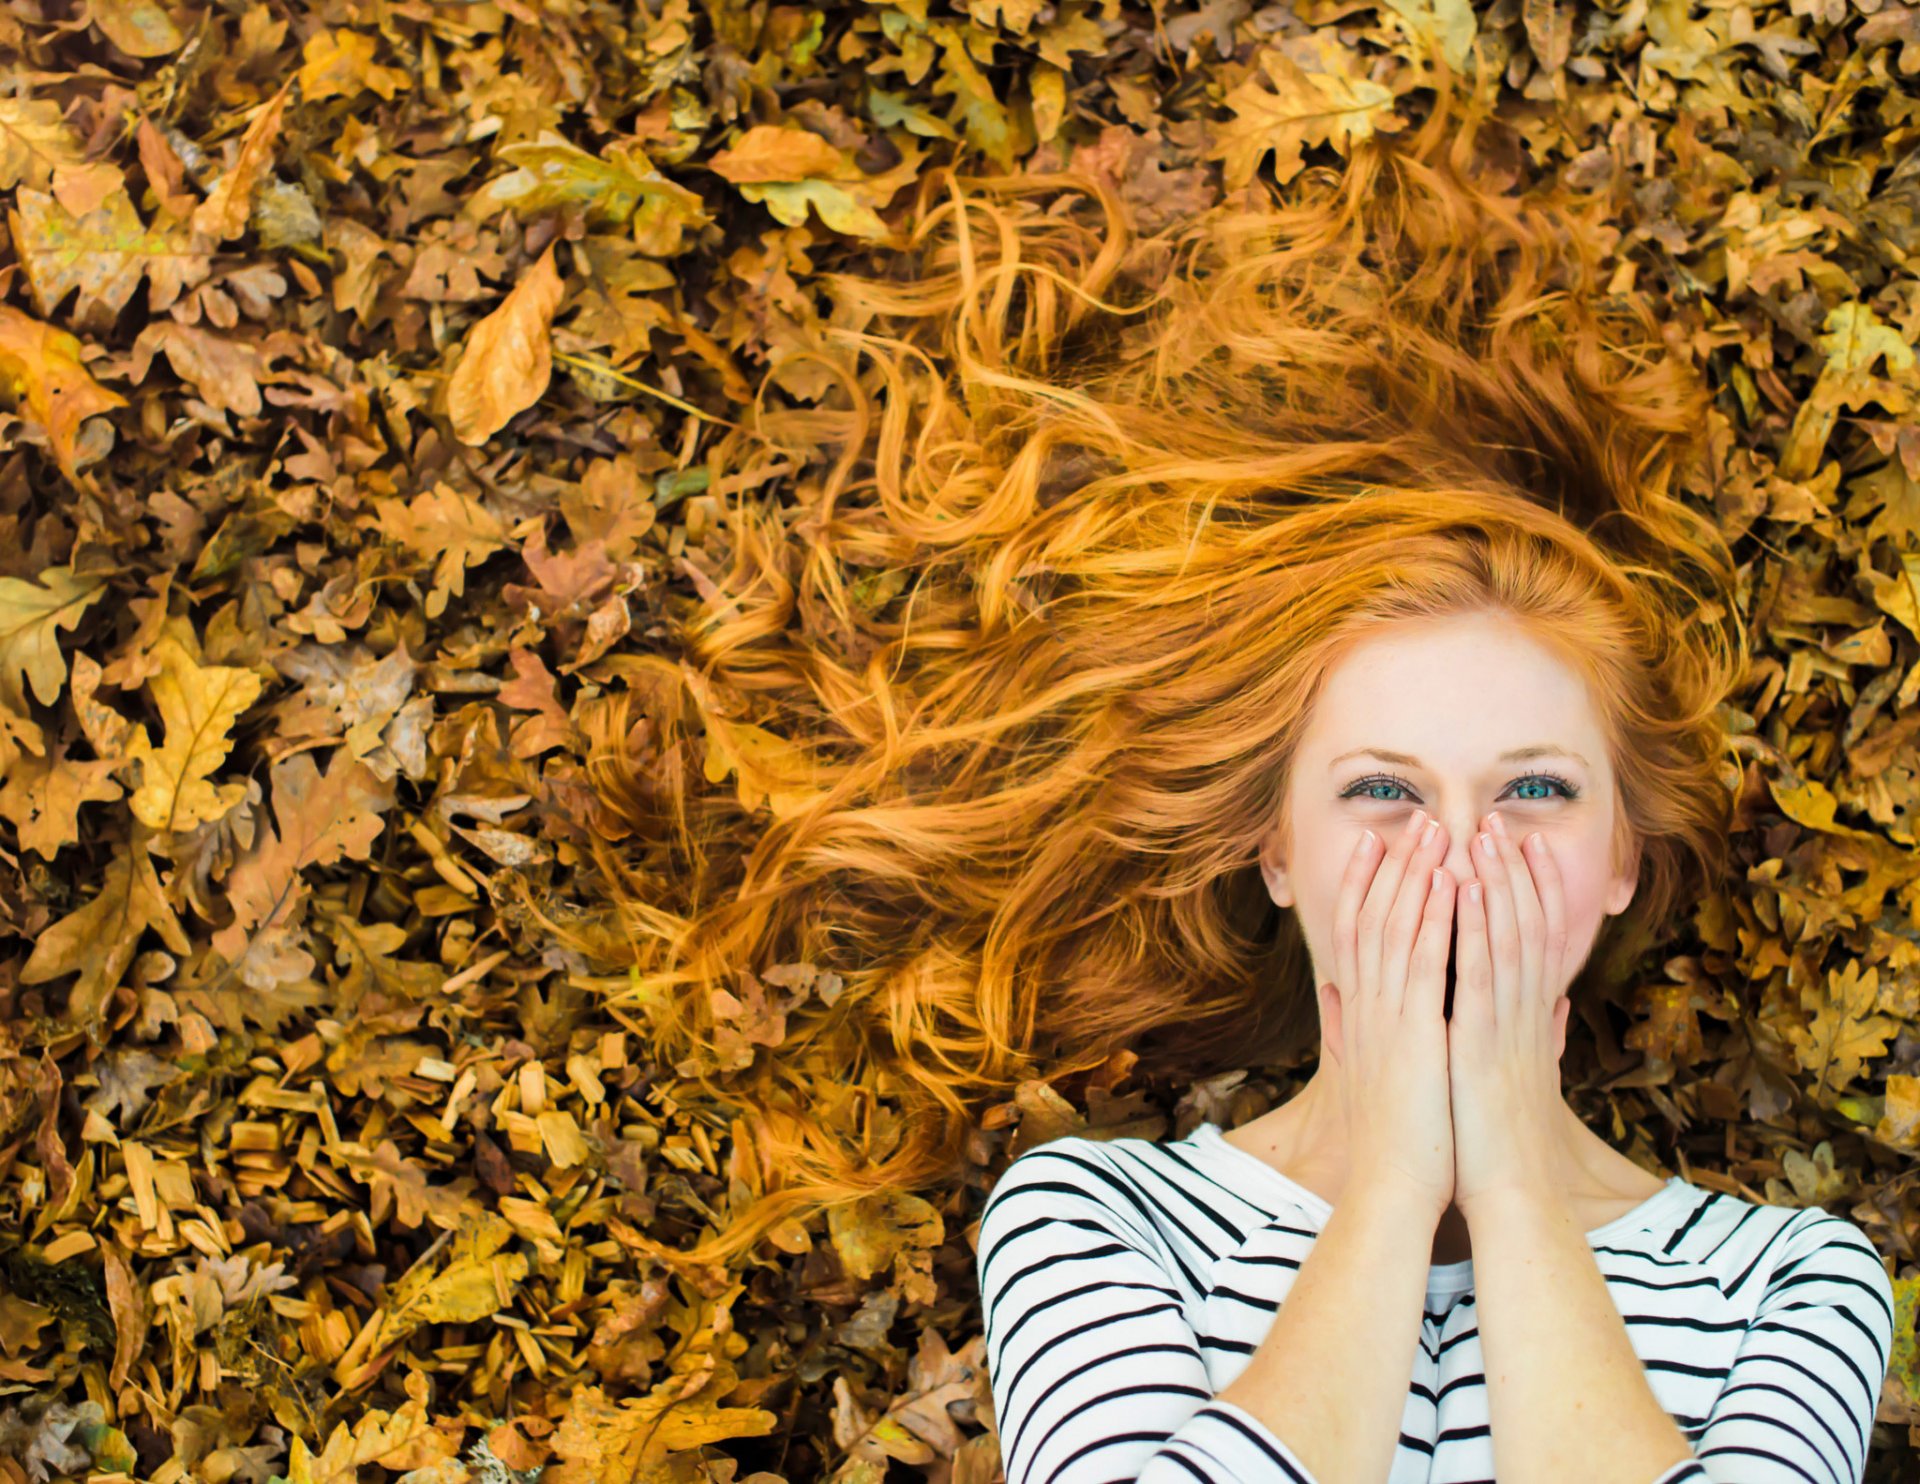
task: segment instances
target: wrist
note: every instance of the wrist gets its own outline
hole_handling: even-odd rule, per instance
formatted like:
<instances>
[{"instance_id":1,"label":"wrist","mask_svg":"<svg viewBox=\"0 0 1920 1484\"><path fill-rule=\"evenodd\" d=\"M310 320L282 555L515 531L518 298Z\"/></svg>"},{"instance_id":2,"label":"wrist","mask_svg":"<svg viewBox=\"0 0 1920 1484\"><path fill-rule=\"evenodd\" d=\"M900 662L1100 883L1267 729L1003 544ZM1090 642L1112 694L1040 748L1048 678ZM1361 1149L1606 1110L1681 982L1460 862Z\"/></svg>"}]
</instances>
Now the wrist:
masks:
<instances>
[{"instance_id":1,"label":"wrist","mask_svg":"<svg viewBox=\"0 0 1920 1484\"><path fill-rule=\"evenodd\" d=\"M1564 1190L1545 1180L1505 1182L1459 1198L1458 1205L1470 1231L1477 1226L1505 1225L1518 1221L1538 1219L1542 1215L1567 1214L1570 1210Z\"/></svg>"},{"instance_id":2,"label":"wrist","mask_svg":"<svg viewBox=\"0 0 1920 1484\"><path fill-rule=\"evenodd\" d=\"M1390 1167L1354 1174L1343 1193L1343 1200L1365 1208L1374 1219L1406 1224L1410 1229L1417 1226L1430 1236L1450 1203L1450 1198L1410 1179Z\"/></svg>"}]
</instances>

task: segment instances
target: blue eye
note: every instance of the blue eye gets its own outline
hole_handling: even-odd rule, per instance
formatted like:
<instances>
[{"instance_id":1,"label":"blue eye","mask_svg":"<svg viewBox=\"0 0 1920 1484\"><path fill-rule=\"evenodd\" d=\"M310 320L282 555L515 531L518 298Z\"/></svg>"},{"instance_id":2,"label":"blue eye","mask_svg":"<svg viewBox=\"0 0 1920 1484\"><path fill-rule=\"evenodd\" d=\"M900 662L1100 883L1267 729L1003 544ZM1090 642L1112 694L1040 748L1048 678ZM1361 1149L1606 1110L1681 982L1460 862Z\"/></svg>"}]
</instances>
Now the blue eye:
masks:
<instances>
[{"instance_id":1,"label":"blue eye","mask_svg":"<svg viewBox=\"0 0 1920 1484\"><path fill-rule=\"evenodd\" d=\"M1359 796L1360 790L1382 786L1411 791L1412 785L1407 781L1392 775L1370 775L1357 781L1341 794L1342 798ZM1533 773L1515 781L1522 787L1542 783L1557 785L1568 799L1578 798L1581 794L1578 787L1560 775L1549 773ZM1518 795L1521 802L1548 801L1553 795ZM1380 799L1376 797L1372 801L1385 802L1399 802L1393 799Z\"/></svg>"}]
</instances>

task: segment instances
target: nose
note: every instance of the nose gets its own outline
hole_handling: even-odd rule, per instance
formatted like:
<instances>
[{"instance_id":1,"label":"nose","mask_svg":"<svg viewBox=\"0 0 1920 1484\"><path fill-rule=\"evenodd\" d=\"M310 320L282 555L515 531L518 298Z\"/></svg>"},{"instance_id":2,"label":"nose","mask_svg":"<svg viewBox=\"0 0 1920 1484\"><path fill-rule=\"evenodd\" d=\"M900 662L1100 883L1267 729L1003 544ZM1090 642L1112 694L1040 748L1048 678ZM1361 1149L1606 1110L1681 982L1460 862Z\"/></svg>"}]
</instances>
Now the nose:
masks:
<instances>
[{"instance_id":1,"label":"nose","mask_svg":"<svg viewBox=\"0 0 1920 1484\"><path fill-rule=\"evenodd\" d=\"M1483 829L1481 816L1463 814L1460 810L1447 813L1431 813L1430 817L1438 819L1445 838L1445 851L1439 863L1458 885L1478 878L1477 856L1473 847L1474 836Z\"/></svg>"}]
</instances>

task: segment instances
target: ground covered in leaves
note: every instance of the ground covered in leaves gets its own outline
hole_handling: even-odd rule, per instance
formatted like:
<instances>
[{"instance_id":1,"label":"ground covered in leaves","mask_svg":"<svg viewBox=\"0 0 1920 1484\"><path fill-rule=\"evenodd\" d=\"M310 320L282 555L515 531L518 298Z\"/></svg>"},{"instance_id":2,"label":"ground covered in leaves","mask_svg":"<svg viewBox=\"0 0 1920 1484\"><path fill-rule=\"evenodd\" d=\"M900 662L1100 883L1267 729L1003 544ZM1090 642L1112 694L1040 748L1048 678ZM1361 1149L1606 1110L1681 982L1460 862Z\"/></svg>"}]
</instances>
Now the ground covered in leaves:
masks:
<instances>
[{"instance_id":1,"label":"ground covered in leaves","mask_svg":"<svg viewBox=\"0 0 1920 1484\"><path fill-rule=\"evenodd\" d=\"M985 171L1073 167L1110 179L1148 231L1238 190L1275 188L1421 111L1410 35L1488 72L1533 172L1613 195L1622 276L1667 300L1674 339L1720 392L1720 521L1741 559L1759 664L1741 713L1740 889L1703 904L1678 951L1593 1025L1584 1111L1624 1150L1749 1198L1845 1210L1876 1239L1895 1273L1901 1325L1869 1477L1915 1477L1920 863L1915 831L1919 672L1920 9L1889 0L1764 3L1340 0L1150 8L1120 0L884 0L836 6L530 1L4 0L0 20L0 908L0 1477L174 1481L992 1479L997 1467L967 1232L978 1197L1013 1150L1065 1130L1164 1135L1257 1114L1289 1093L1285 1072L1144 1090L1118 1064L1096 1078L1018 1088L982 1121L978 1179L946 1201L821 1223L779 1263L679 1275L658 1259L754 1197L730 1131L683 1108L640 1020L609 1001L622 972L558 944L597 811L582 768L591 709L653 662L672 671L668 623L712 592L723 534L701 449L820 325L819 274L886 258L916 179L955 159ZM707 781L753 807L778 783L740 705L707 696ZM778 1016L743 1005L743 1038L778 1047ZM822 389L792 375L772 394L804 402Z\"/></svg>"}]
</instances>

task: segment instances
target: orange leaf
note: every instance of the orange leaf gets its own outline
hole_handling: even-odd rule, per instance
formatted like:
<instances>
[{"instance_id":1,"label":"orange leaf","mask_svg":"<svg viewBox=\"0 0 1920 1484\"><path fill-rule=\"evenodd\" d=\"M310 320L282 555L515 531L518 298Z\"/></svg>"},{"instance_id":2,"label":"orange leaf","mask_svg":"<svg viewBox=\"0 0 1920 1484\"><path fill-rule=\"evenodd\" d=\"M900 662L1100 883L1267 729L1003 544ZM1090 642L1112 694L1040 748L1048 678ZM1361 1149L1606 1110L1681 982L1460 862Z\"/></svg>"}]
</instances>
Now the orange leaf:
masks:
<instances>
[{"instance_id":1,"label":"orange leaf","mask_svg":"<svg viewBox=\"0 0 1920 1484\"><path fill-rule=\"evenodd\" d=\"M448 388L448 411L457 437L469 446L483 443L519 412L534 404L548 387L551 371L550 329L565 291L554 265L554 247L552 243L500 306L472 329Z\"/></svg>"}]
</instances>

